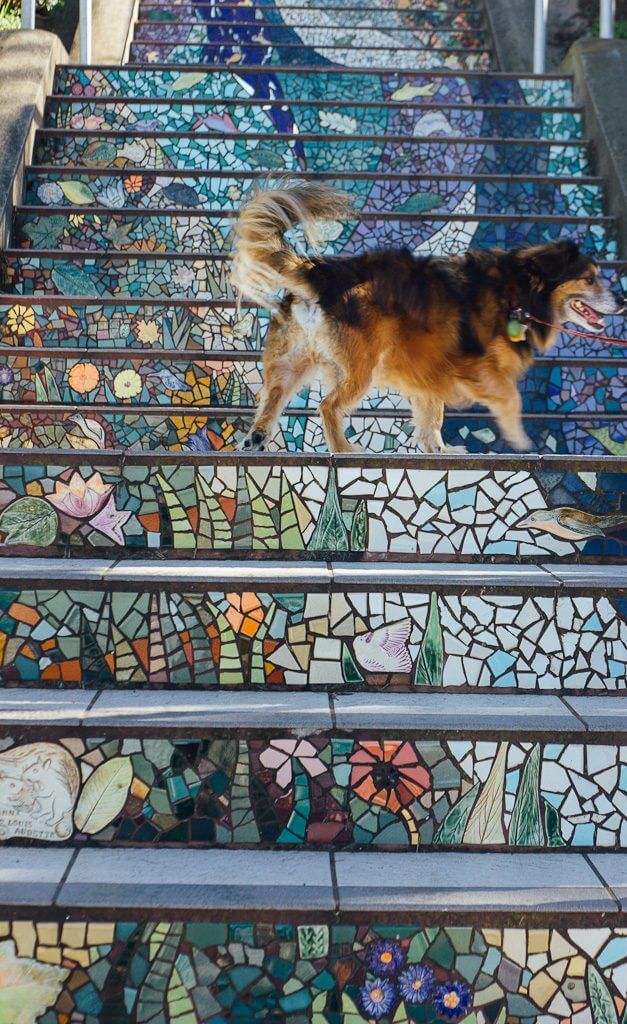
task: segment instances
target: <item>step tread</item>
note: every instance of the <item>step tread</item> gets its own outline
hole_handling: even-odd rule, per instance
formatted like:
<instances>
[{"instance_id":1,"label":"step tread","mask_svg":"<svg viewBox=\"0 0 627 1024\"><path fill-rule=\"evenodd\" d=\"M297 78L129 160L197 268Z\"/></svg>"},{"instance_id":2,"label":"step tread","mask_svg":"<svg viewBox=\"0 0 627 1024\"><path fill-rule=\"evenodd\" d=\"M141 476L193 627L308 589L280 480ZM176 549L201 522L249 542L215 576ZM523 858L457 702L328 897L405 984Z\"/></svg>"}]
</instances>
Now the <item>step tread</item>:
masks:
<instances>
[{"instance_id":1,"label":"step tread","mask_svg":"<svg viewBox=\"0 0 627 1024\"><path fill-rule=\"evenodd\" d=\"M0 585L6 587L34 581L39 587L52 587L58 582L68 585L138 586L152 588L170 587L216 589L254 585L259 588L316 589L329 587L343 589L393 587L404 591L438 586L444 589L495 588L500 590L544 588L548 591L559 589L621 591L627 589L627 564L605 565L586 563L574 566L509 564L478 565L441 562L436 563L370 562L363 563L298 561L226 559L214 560L184 559L168 562L145 559L90 559L22 558L7 556L0 559Z\"/></svg>"},{"instance_id":2,"label":"step tread","mask_svg":"<svg viewBox=\"0 0 627 1024\"><path fill-rule=\"evenodd\" d=\"M44 906L48 909L97 908L116 914L120 910L179 912L214 911L231 914L244 910L277 914L293 911L384 917L435 913L447 915L493 912L504 915L529 913L541 918L559 913L571 916L614 914L624 908L627 854L529 853L421 852L419 858L408 853L376 852L330 853L318 851L147 849L55 849L12 846L0 849L0 905L7 907Z\"/></svg>"},{"instance_id":3,"label":"step tread","mask_svg":"<svg viewBox=\"0 0 627 1024\"><path fill-rule=\"evenodd\" d=\"M616 742L627 739L627 700L625 695L566 697L545 694L384 692L330 693L309 691L295 692L229 690L213 691L161 690L52 691L35 687L0 692L0 726L27 730L40 727L122 731L136 736L138 732L174 736L231 732L258 735L310 734L337 730L363 734L484 736L543 737L559 734L561 738L591 734L609 736Z\"/></svg>"}]
</instances>

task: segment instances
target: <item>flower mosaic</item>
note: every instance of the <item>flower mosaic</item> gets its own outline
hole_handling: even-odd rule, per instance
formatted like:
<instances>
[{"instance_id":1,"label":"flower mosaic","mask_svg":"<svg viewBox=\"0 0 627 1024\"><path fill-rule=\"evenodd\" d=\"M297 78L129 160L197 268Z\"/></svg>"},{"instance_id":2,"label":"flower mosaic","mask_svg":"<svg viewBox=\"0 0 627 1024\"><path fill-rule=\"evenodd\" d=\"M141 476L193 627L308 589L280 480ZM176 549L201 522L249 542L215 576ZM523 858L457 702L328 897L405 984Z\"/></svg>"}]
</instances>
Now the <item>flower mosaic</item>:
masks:
<instances>
[{"instance_id":1,"label":"flower mosaic","mask_svg":"<svg viewBox=\"0 0 627 1024\"><path fill-rule=\"evenodd\" d=\"M127 359L98 356L97 352L77 359L69 357L48 358L38 354L0 357L0 395L3 402L49 402L103 404L170 405L224 407L236 412L255 408L263 381L263 364L249 357L223 358L218 351L211 359L188 358L142 358L132 351ZM569 365L554 358L531 369L521 383L524 412L541 414L548 412L590 414L618 414L623 408L625 391L623 362L611 367ZM365 412L398 411L410 422L411 414L407 402L395 391L372 389L362 400L361 407ZM317 381L299 390L290 400L290 409L315 413L324 393ZM144 339L154 335L145 321L136 327Z\"/></svg>"},{"instance_id":2,"label":"flower mosaic","mask_svg":"<svg viewBox=\"0 0 627 1024\"><path fill-rule=\"evenodd\" d=\"M227 733L202 739L192 736L173 741L147 735L133 738L69 736L54 742L22 742L5 736L0 743L0 838L30 838L47 843L66 841L102 843L231 845L411 849L443 847L619 848L627 838L625 751L611 744L561 742L557 735L551 743L500 742L472 739L360 739L323 735L244 740ZM393 956L370 965L378 976L392 973Z\"/></svg>"},{"instance_id":3,"label":"flower mosaic","mask_svg":"<svg viewBox=\"0 0 627 1024\"><path fill-rule=\"evenodd\" d=\"M544 558L614 557L624 550L624 476L605 464L576 472L566 468L559 472L530 462L530 468L425 469L419 459L396 469L372 458L362 466L340 459L313 463L255 456L253 464L225 454L207 461L156 465L129 454L122 465L97 467L83 456L66 456L69 466L47 466L38 460L4 463L0 494L0 532L5 544L93 552L118 536L133 550L196 551L224 550L306 552L310 558L345 552L388 552L409 557L519 560ZM68 508L59 513L50 495L112 485L105 510L115 523L103 532L92 520L74 517ZM86 438L97 438L97 424L84 417L75 424Z\"/></svg>"},{"instance_id":4,"label":"flower mosaic","mask_svg":"<svg viewBox=\"0 0 627 1024\"><path fill-rule=\"evenodd\" d=\"M364 1022L444 1021L463 1020L485 1024L523 1018L534 1024L617 1024L624 1010L626 938L617 927L536 928L394 925L313 922L296 923L198 920L194 921L102 921L92 917L85 921L0 921L0 960L3 978L8 978L7 999L27 979L29 998L23 1024L63 1024L71 1018L97 1024L124 1005L124 1019L135 1022L149 1018L155 1024L207 1024L233 1018L244 1024L303 1024L360 1024ZM389 953L396 972L374 974L372 963ZM6 986L0 980L0 1008Z\"/></svg>"}]
</instances>

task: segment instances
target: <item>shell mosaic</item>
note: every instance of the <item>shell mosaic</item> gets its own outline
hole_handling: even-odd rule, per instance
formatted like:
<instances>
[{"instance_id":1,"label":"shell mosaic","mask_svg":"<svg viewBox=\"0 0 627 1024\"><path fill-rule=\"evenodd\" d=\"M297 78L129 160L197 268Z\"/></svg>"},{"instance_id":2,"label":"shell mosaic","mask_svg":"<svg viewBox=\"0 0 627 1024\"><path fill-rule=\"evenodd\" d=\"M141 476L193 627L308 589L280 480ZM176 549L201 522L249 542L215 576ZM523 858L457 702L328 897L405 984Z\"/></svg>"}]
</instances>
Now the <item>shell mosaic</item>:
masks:
<instances>
[{"instance_id":1,"label":"shell mosaic","mask_svg":"<svg viewBox=\"0 0 627 1024\"><path fill-rule=\"evenodd\" d=\"M537 1024L617 1024L624 1010L627 939L623 929L605 927L519 928L359 924L308 920L300 923L248 922L244 913L238 922L197 920L104 922L93 916L84 921L0 921L0 964L18 987L28 985L27 1022L62 1024L69 1020L100 1024L117 1019L135 1022L149 1020L155 1024L220 1024L230 1018L244 1024L347 1024L455 1021L462 1017L473 1024L502 1024L512 1018Z\"/></svg>"},{"instance_id":2,"label":"shell mosaic","mask_svg":"<svg viewBox=\"0 0 627 1024\"><path fill-rule=\"evenodd\" d=\"M478 467L473 469L420 468L420 459L395 468L373 457L361 465L353 459L281 460L257 455L248 461L228 455L189 459L185 464L130 456L112 466L72 453L66 465L2 459L0 530L7 554L19 547L82 554L124 545L127 550L146 553L208 551L305 552L313 559L337 553L392 553L409 558L531 560L624 557L626 514L621 511L626 475L601 462L578 471L533 465L523 468ZM98 440L97 425L79 414L73 422L75 436Z\"/></svg>"},{"instance_id":3,"label":"shell mosaic","mask_svg":"<svg viewBox=\"0 0 627 1024\"><path fill-rule=\"evenodd\" d=\"M201 688L238 686L361 689L425 692L425 687L507 690L608 691L620 689L627 672L627 602L619 590L598 595L573 588L567 593L516 587L515 591L486 593L470 581L466 594L452 593L445 585L435 590L382 590L375 585L362 590L266 592L255 590L185 592L184 586L157 594L143 588L120 591L69 589L43 582L34 589L0 591L0 683L6 685ZM91 521L115 541L115 522L95 511ZM6 529L7 516L0 512L0 527Z\"/></svg>"}]
</instances>

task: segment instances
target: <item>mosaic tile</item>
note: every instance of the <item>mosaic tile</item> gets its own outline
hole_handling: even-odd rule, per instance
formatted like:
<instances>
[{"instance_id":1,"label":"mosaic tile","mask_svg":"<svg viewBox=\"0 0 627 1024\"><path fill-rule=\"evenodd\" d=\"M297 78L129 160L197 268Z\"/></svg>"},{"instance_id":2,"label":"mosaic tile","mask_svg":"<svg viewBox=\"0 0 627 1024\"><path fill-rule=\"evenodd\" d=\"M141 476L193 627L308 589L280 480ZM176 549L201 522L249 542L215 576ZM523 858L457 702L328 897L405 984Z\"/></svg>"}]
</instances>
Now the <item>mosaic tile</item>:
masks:
<instances>
[{"instance_id":1,"label":"mosaic tile","mask_svg":"<svg viewBox=\"0 0 627 1024\"><path fill-rule=\"evenodd\" d=\"M124 134L86 131L80 134L50 130L38 132L33 159L39 164L141 168L270 172L309 171L367 171L416 173L424 169L427 175L454 173L463 179L468 174L546 175L559 178L591 174L588 152L586 145L544 140L528 140L515 146L498 139L484 143L470 139L457 140L441 120L439 126L452 140L444 142L434 139L387 141L383 135L369 139L342 137L300 139L291 132L291 122L271 137L269 130L244 137L232 132L195 133L189 136Z\"/></svg>"},{"instance_id":2,"label":"mosaic tile","mask_svg":"<svg viewBox=\"0 0 627 1024\"><path fill-rule=\"evenodd\" d=\"M113 299L88 305L73 301L71 307L60 300L55 303L20 296L18 301L0 301L0 344L50 349L64 347L90 350L92 355L99 348L180 350L213 353L221 351L258 351L263 347L269 323L269 312L254 307L245 307L239 312L232 302L219 301L214 304L185 305L176 303L166 305L146 300L126 303ZM558 359L575 359L606 360L625 357L625 349L563 332L550 352ZM624 317L608 318L608 333L627 342L627 323ZM606 273L606 278L612 287L617 288L618 282L615 275Z\"/></svg>"},{"instance_id":3,"label":"mosaic tile","mask_svg":"<svg viewBox=\"0 0 627 1024\"><path fill-rule=\"evenodd\" d=\"M71 453L48 467L37 458L2 461L0 531L9 550L20 544L31 551L42 547L79 554L123 544L129 549L158 553L178 550L305 551L313 558L332 552L391 552L409 557L521 560L625 557L625 475L607 463L577 472L531 464L529 469L477 466L472 469L420 469L420 458L397 468L371 458L362 465L335 459L317 463L255 455L253 464L227 453L204 459L191 457L188 464L164 460L156 467L150 457L128 455L123 465L99 465L97 457ZM74 424L85 436L99 433L86 417Z\"/></svg>"},{"instance_id":4,"label":"mosaic tile","mask_svg":"<svg viewBox=\"0 0 627 1024\"><path fill-rule=\"evenodd\" d=\"M0 403L14 402L47 403L136 406L156 405L225 408L236 411L255 408L263 382L263 363L242 354L226 359L219 351L204 359L194 356L175 359L140 355L132 350L117 357L100 357L95 353L78 357L51 357L43 352L0 356ZM521 383L524 413L620 414L625 405L624 362L608 367L572 365L552 360L534 366ZM407 401L396 391L372 388L363 398L360 408L371 413L399 411L410 421L411 415ZM320 381L314 381L298 391L289 402L292 410L316 410L324 394ZM145 335L151 335L150 326L144 323L139 329Z\"/></svg>"},{"instance_id":5,"label":"mosaic tile","mask_svg":"<svg viewBox=\"0 0 627 1024\"><path fill-rule=\"evenodd\" d=\"M226 591L186 592L184 585L158 594L143 589L97 591L45 586L43 582L34 589L0 591L3 614L0 623L0 681L5 685L201 688L234 686L363 689L425 692L424 687L577 692L620 689L626 673L627 647L626 603L619 591L600 596L582 592L557 593L499 592L485 594L469 581L467 593L460 595L445 588L408 592L371 588L325 593L309 589L282 594L256 589Z\"/></svg>"},{"instance_id":6,"label":"mosaic tile","mask_svg":"<svg viewBox=\"0 0 627 1024\"><path fill-rule=\"evenodd\" d=\"M476 1019L479 1024L521 1016L533 1024L601 1024L608 1013L617 1020L624 1009L626 938L618 927L479 927L462 924L452 927L317 921L311 917L293 922L247 921L244 913L237 922L202 917L195 921L123 920L109 923L91 915L85 922L11 921L0 922L0 958L18 982L36 977L49 994L50 1008L39 1020L43 1024L61 1024L70 1019L98 1022L113 1013L140 1021L149 1015L154 1024L202 1024L235 1018L243 1024L284 1022L290 1024L358 1024L363 1021L443 1020Z\"/></svg>"},{"instance_id":7,"label":"mosaic tile","mask_svg":"<svg viewBox=\"0 0 627 1024\"><path fill-rule=\"evenodd\" d=\"M480 75L465 78L451 73L409 71L358 72L344 73L339 69L318 68L305 76L296 69L264 68L261 72L239 67L237 74L225 68L217 71L202 67L192 77L184 70L156 68L147 69L128 67L104 68L59 67L56 72L55 93L86 97L115 94L152 97L222 98L273 95L296 99L360 99L367 95L371 99L395 98L394 93L411 94L411 103L455 102L512 104L542 107L573 104L572 84L569 79L543 79Z\"/></svg>"},{"instance_id":8,"label":"mosaic tile","mask_svg":"<svg viewBox=\"0 0 627 1024\"><path fill-rule=\"evenodd\" d=\"M408 247L418 254L461 255L470 247L504 247L529 246L566 238L574 240L579 246L599 259L614 259L619 256L613 223L577 220L544 222L533 217L527 220L479 218L473 206L474 188L466 200L466 214L456 210L444 218L417 214L405 219L364 214L361 218L329 223L320 248L320 255L355 254L371 247ZM234 224L233 217L175 212L90 213L78 206L71 212L48 210L41 213L18 211L15 226L15 243L23 248L97 251L111 249L115 251L164 251L204 254L229 252Z\"/></svg>"},{"instance_id":9,"label":"mosaic tile","mask_svg":"<svg viewBox=\"0 0 627 1024\"><path fill-rule=\"evenodd\" d=\"M603 215L602 194L599 184L577 181L521 180L513 178L466 180L386 175L374 180L357 176L330 178L326 174L324 180L333 186L351 192L355 205L365 212L391 213L404 210L452 212L458 203L458 194L474 190L476 212L485 214L497 210L501 214L543 215L549 209L553 214L574 217ZM104 209L128 208L149 209L233 209L240 207L262 176L250 172L233 175L218 172L200 175L174 174L162 171L145 174L124 173L123 169L106 172L95 170L68 174L47 170L28 173L24 202L29 205L65 207L75 204L74 191L89 206L100 206Z\"/></svg>"},{"instance_id":10,"label":"mosaic tile","mask_svg":"<svg viewBox=\"0 0 627 1024\"><path fill-rule=\"evenodd\" d=\"M284 100L258 100L254 103L242 97L236 100L184 101L111 100L80 98L52 99L48 101L46 125L51 128L98 131L104 130L133 132L156 131L197 131L225 130L233 133L262 132L274 133L279 118L291 123L294 134L318 132L335 135L365 135L381 133L417 137L445 132L455 137L544 138L564 141L582 139L582 118L579 112L536 111L532 109L515 110L496 106L484 110L474 105L451 106L443 105L427 110L420 106L382 100L379 105L361 106L357 103L317 106L311 103L286 108Z\"/></svg>"}]
</instances>

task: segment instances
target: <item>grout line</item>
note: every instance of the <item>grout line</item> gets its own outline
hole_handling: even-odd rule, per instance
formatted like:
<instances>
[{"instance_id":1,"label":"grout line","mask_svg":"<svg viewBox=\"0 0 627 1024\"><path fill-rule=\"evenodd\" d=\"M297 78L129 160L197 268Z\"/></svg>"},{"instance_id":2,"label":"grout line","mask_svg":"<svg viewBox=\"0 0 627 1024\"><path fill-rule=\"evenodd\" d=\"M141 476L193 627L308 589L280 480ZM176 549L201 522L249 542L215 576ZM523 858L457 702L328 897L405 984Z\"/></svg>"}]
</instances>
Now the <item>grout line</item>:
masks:
<instances>
[{"instance_id":1,"label":"grout line","mask_svg":"<svg viewBox=\"0 0 627 1024\"><path fill-rule=\"evenodd\" d=\"M51 900L51 907L55 906L69 874L76 861L77 858L80 851L77 847L73 852L64 871Z\"/></svg>"},{"instance_id":2,"label":"grout line","mask_svg":"<svg viewBox=\"0 0 627 1024\"><path fill-rule=\"evenodd\" d=\"M568 699L566 695L560 693L559 699L563 705L567 708L569 713L584 726L585 734L589 735L593 732L589 725L581 715L568 703Z\"/></svg>"},{"instance_id":3,"label":"grout line","mask_svg":"<svg viewBox=\"0 0 627 1024\"><path fill-rule=\"evenodd\" d=\"M339 914L340 910L340 898L339 887L337 879L337 871L335 859L336 854L334 849L329 852L329 861L333 895L335 906L334 911L336 918Z\"/></svg>"},{"instance_id":4,"label":"grout line","mask_svg":"<svg viewBox=\"0 0 627 1024\"><path fill-rule=\"evenodd\" d=\"M593 862L589 853L584 851L580 854L600 881L606 891L616 903L616 908L619 912L621 909L621 902L617 894L612 887L606 880ZM601 852L596 850L595 849L594 853Z\"/></svg>"}]
</instances>

